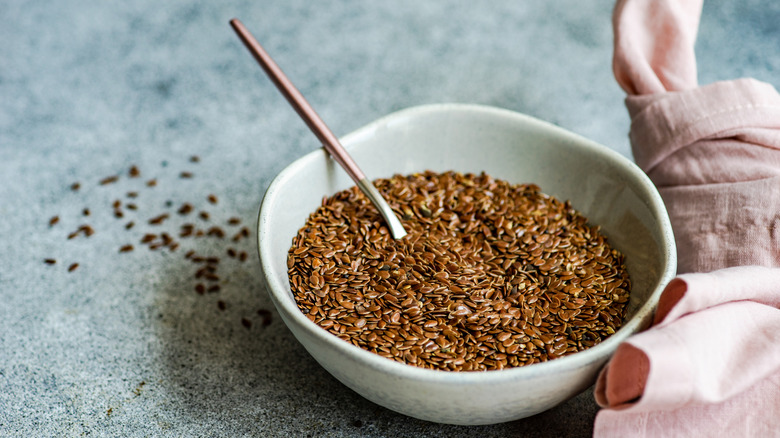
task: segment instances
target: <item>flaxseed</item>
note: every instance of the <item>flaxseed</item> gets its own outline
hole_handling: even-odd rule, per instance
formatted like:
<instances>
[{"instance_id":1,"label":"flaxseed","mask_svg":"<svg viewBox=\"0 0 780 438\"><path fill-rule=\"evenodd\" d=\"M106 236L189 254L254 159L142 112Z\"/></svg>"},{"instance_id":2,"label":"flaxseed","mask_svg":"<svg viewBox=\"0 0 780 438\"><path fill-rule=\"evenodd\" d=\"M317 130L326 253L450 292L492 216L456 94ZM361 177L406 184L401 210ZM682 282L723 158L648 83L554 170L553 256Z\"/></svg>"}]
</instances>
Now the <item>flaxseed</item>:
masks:
<instances>
[{"instance_id":1,"label":"flaxseed","mask_svg":"<svg viewBox=\"0 0 780 438\"><path fill-rule=\"evenodd\" d=\"M288 254L288 276L297 305L307 317L336 336L359 347L397 361L424 368L460 371L501 369L550 360L590 348L615 332L623 322L630 286L622 254L611 248L597 227L591 225L571 205L544 194L534 185L515 185L484 175L428 172L375 181L377 187L401 219L408 233L402 240L393 239L375 208L355 186L326 199L299 231Z\"/></svg>"}]
</instances>

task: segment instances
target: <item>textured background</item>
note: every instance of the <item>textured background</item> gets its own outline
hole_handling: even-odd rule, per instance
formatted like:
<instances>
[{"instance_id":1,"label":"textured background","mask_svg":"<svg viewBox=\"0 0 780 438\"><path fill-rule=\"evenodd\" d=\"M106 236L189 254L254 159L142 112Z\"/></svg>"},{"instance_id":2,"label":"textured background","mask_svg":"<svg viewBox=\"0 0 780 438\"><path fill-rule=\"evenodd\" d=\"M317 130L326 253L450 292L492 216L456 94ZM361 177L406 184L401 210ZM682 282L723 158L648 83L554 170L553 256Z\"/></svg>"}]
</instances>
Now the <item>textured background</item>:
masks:
<instances>
[{"instance_id":1,"label":"textured background","mask_svg":"<svg viewBox=\"0 0 780 438\"><path fill-rule=\"evenodd\" d=\"M536 116L604 144L630 157L623 97L611 74L611 1L500 2L336 1L159 1L105 2L8 0L0 4L0 435L5 436L589 436L597 408L589 391L548 412L521 421L484 427L457 427L414 420L372 404L341 385L311 359L278 318L262 286L253 239L257 209L270 179L290 162L319 145L272 86L230 30L228 19L238 16L261 41L339 136L388 113L417 104L452 102L491 104ZM706 4L697 49L701 84L748 75L780 86L780 4L771 0L723 1ZM146 232L175 234L185 220L203 227L219 225L230 234L227 238L182 239L180 249L151 251L138 241ZM220 292L199 295L194 290L198 266L183 256L187 250L219 258ZM233 242L229 238L239 229L225 224L234 215L253 231L249 239ZM209 221L175 214L184 201L211 215ZM84 223L95 229L94 236L66 237ZM227 248L248 252L249 259L243 263L226 255ZM148 225L148 219L166 211L172 216L160 226ZM121 220L113 216L112 202L118 198L124 206ZM100 178L120 174L118 182L101 187ZM127 177L131 164L142 170L140 179ZM136 251L119 254L118 247L133 243ZM218 205L207 203L208 194L219 196ZM51 228L47 221L57 214L61 221ZM191 180L178 177L181 171L193 172ZM125 197L130 190L140 193L136 200ZM66 268L77 261L81 265L72 273ZM257 310L271 310L270 320Z\"/></svg>"}]
</instances>

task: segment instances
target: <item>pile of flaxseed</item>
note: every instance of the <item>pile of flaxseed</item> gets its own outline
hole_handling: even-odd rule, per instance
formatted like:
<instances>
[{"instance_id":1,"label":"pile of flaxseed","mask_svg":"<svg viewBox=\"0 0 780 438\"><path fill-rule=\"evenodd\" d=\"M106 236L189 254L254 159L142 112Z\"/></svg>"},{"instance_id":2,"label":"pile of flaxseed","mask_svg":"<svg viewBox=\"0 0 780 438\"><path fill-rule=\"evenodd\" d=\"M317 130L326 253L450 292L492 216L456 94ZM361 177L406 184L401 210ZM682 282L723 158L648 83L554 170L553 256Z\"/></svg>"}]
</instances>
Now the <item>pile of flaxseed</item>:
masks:
<instances>
[{"instance_id":1,"label":"pile of flaxseed","mask_svg":"<svg viewBox=\"0 0 780 438\"><path fill-rule=\"evenodd\" d=\"M117 247L117 254L128 254L140 247L150 251L163 251L180 254L194 265L192 290L199 295L219 293L226 280L220 276L219 267L227 258L242 264L249 259L246 244L250 242L251 230L236 216L220 219L225 214L213 214L207 209L219 205L219 198L214 194L207 194L200 199L177 202L170 200L165 202L164 208L153 211L143 211L136 200L144 195L137 187L153 191L158 185L157 178L148 179L141 184L128 184L132 181L142 177L141 169L135 165L130 165L126 172L110 175L95 182L116 194L116 198L108 205L82 207L76 214L83 223L63 236L68 240L87 238L98 232L89 222L95 213L111 214L115 220L115 224L126 231L127 242ZM196 242L202 239L211 239L222 242L223 254L203 254L198 251ZM256 313L264 327L271 323L271 311L259 308ZM48 223L50 230L61 226L60 214L50 218ZM81 265L78 261L70 260L65 263L68 272L75 272ZM185 180L195 178L191 170L180 171L178 177ZM240 323L248 329L252 327L252 317L243 316ZM79 192L83 187L81 181L70 184L70 191ZM44 263L51 266L58 265L58 259L49 257L44 259ZM217 303L218 310L227 310L228 302L220 299ZM191 156L188 161L191 166L196 166L200 161L199 156ZM180 218L178 225L172 225L174 215ZM123 181L128 183L122 191ZM189 245L182 244L189 240Z\"/></svg>"},{"instance_id":2,"label":"pile of flaxseed","mask_svg":"<svg viewBox=\"0 0 780 438\"><path fill-rule=\"evenodd\" d=\"M546 195L535 185L516 185L484 175L428 172L377 180L375 184L401 219L409 235L394 241L375 208L355 186L325 199L295 237L287 259L289 279L297 305L308 318L335 335L359 347L391 359L424 368L460 371L504 369L550 360L592 347L614 333L622 325L629 297L630 283L622 254L611 248L602 234L567 203Z\"/></svg>"}]
</instances>

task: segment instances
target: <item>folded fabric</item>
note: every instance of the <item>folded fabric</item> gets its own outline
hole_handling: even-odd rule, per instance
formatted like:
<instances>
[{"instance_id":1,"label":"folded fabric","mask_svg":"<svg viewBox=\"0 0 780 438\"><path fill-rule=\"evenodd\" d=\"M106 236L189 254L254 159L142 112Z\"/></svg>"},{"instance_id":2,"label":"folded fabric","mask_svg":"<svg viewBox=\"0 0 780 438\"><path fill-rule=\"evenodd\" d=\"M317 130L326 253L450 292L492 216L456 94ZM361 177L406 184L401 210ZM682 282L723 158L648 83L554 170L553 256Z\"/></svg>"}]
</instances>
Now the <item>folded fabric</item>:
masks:
<instances>
[{"instance_id":1,"label":"folded fabric","mask_svg":"<svg viewBox=\"0 0 780 438\"><path fill-rule=\"evenodd\" d=\"M780 155L780 96L771 85L747 78L697 87L694 47L702 0L618 0L614 11L615 49L613 64L617 81L627 93L626 103L631 119L630 137L635 160L656 184L667 206L678 246L678 276L663 292L653 327L625 341L599 376L595 396L602 409L597 416L593 434L600 436L780 436L780 268Z\"/></svg>"},{"instance_id":2,"label":"folded fabric","mask_svg":"<svg viewBox=\"0 0 780 438\"><path fill-rule=\"evenodd\" d=\"M595 395L599 405L609 407L598 414L595 436L772 436L779 433L777 416L780 403L780 269L757 267L736 267L705 274L685 274L672 281L663 293L652 329L627 340L603 371L596 387Z\"/></svg>"}]
</instances>

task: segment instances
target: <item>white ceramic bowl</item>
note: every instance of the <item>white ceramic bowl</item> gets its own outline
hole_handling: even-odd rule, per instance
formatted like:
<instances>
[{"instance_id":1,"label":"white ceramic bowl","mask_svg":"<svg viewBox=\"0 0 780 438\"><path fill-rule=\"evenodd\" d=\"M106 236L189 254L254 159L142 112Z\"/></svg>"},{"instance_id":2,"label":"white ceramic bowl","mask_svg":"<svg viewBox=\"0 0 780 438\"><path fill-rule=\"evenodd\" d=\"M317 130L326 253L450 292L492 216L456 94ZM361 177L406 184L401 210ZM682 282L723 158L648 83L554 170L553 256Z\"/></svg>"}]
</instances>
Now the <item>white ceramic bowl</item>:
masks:
<instances>
[{"instance_id":1,"label":"white ceramic bowl","mask_svg":"<svg viewBox=\"0 0 780 438\"><path fill-rule=\"evenodd\" d=\"M627 319L622 328L610 338L588 350L544 363L498 371L476 372L450 372L423 369L389 360L354 346L323 330L304 316L295 305L288 280L286 262L293 237L324 197L354 185L344 171L320 149L292 163L275 178L265 194L260 211L258 236L261 261L268 292L287 326L315 359L341 382L375 403L413 417L436 422L467 425L490 424L522 418L547 410L588 388L619 343L648 325L662 289L675 273L676 254L671 226L660 196L646 175L628 159L605 147L537 119L501 109L473 105L447 104L415 107L389 115L343 138L342 142L370 178L389 177L396 173L408 174L425 170L485 173L515 183L535 183L546 193L568 201L594 224L601 225L611 244L625 254L632 287Z\"/></svg>"}]
</instances>

